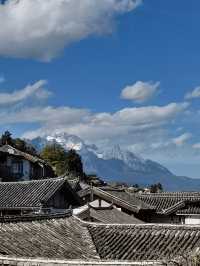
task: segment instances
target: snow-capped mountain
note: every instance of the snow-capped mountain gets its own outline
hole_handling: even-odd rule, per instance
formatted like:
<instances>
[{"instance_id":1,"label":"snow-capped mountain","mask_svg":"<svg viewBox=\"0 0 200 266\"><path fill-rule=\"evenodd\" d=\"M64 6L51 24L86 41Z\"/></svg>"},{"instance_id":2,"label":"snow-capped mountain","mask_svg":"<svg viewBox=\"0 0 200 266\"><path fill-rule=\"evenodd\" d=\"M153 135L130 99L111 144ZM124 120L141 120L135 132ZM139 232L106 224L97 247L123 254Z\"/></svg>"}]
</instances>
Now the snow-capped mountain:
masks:
<instances>
[{"instance_id":1,"label":"snow-capped mountain","mask_svg":"<svg viewBox=\"0 0 200 266\"><path fill-rule=\"evenodd\" d=\"M74 135L71 135L64 133L60 134L56 134L51 136L42 137L38 137L31 140L26 140L29 142L39 151L41 151L45 146L51 144L56 143L60 144L65 150L75 149L78 153L80 151L91 150L95 152L96 149L97 151L97 147L94 145L86 145L84 141L80 138Z\"/></svg>"},{"instance_id":2,"label":"snow-capped mountain","mask_svg":"<svg viewBox=\"0 0 200 266\"><path fill-rule=\"evenodd\" d=\"M78 137L73 135L69 135L65 133L61 134L56 134L53 136L47 136L46 138L48 142L55 142L59 144L64 148L67 150L73 149L77 151L79 151L84 148L85 145L83 141Z\"/></svg>"},{"instance_id":3,"label":"snow-capped mountain","mask_svg":"<svg viewBox=\"0 0 200 266\"><path fill-rule=\"evenodd\" d=\"M116 145L114 146L103 153L103 158L108 160L109 159L117 159L122 161L130 167L136 171L146 172L150 172L152 171L152 167L155 168L155 167L161 171L168 172L168 169L157 163L153 161L144 159L140 156L135 154L134 153L127 150L122 149L119 145Z\"/></svg>"},{"instance_id":4,"label":"snow-capped mountain","mask_svg":"<svg viewBox=\"0 0 200 266\"><path fill-rule=\"evenodd\" d=\"M43 138L39 137L32 140L29 142L39 151L48 144L58 143L67 150L74 149L81 155L85 172L89 174L96 174L108 181L119 181L131 184L137 183L144 186L154 183L160 182L168 190L195 190L200 189L200 180L196 180L185 177L179 177L170 172L167 168L156 162L151 160L146 160L139 156L129 151L123 149L118 145L101 150L95 145L88 145L80 138L76 136L64 133L45 137Z\"/></svg>"}]
</instances>

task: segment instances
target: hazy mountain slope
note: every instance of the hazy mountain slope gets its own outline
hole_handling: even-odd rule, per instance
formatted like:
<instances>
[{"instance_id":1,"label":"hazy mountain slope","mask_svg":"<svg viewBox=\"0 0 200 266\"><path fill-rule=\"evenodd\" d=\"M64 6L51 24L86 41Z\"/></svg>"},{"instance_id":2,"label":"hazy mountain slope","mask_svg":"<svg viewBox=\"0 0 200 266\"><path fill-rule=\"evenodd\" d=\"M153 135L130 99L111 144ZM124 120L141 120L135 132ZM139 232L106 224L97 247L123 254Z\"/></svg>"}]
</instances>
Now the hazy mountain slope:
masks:
<instances>
[{"instance_id":1,"label":"hazy mountain slope","mask_svg":"<svg viewBox=\"0 0 200 266\"><path fill-rule=\"evenodd\" d=\"M158 163L151 160L145 160L142 158L129 151L122 150L118 145L103 151L99 150L95 145L87 145L78 137L66 134L57 134L57 135L44 138L37 138L30 141L39 151L47 144L56 142L63 146L67 150L73 148L81 155L83 162L85 172L89 174L96 174L108 181L119 181L131 184L137 183L143 186L159 182L162 183L166 190L200 190L200 179L193 179L186 177L179 177L170 172L169 170Z\"/></svg>"},{"instance_id":2,"label":"hazy mountain slope","mask_svg":"<svg viewBox=\"0 0 200 266\"><path fill-rule=\"evenodd\" d=\"M151 161L148 161L148 171L138 171L131 168L121 160L115 159L108 159L106 160L99 158L91 152L84 156L82 156L86 172L91 173L96 173L107 181L118 181L125 182L130 184L134 184L136 183L143 186L147 186L147 185L160 182L164 185L165 190L175 191L200 190L200 180L193 179L185 177L179 177L174 175L167 170L166 172L156 168L157 164Z\"/></svg>"}]
</instances>

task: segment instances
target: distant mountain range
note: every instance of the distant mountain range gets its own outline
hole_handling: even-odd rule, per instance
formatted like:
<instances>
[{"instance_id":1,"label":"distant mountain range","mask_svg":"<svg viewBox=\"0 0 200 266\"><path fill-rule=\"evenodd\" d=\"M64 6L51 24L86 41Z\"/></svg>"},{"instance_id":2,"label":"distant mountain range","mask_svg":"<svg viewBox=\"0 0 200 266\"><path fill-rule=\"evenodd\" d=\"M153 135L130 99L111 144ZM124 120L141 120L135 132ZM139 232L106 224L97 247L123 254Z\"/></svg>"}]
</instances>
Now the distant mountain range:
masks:
<instances>
[{"instance_id":1,"label":"distant mountain range","mask_svg":"<svg viewBox=\"0 0 200 266\"><path fill-rule=\"evenodd\" d=\"M147 186L151 184L160 182L163 186L165 190L174 191L179 191L200 190L200 179L193 179L188 177L176 176L165 167L154 161L144 159L127 150L123 150L119 145L108 148L102 151L96 145L88 145L80 138L76 136L63 133L45 137L38 137L30 141L29 142L39 151L46 145L54 142L59 144L67 150L74 149L81 155L85 172L89 174L96 174L101 177L106 181L114 181L125 182L129 184L138 184L142 186Z\"/></svg>"}]
</instances>

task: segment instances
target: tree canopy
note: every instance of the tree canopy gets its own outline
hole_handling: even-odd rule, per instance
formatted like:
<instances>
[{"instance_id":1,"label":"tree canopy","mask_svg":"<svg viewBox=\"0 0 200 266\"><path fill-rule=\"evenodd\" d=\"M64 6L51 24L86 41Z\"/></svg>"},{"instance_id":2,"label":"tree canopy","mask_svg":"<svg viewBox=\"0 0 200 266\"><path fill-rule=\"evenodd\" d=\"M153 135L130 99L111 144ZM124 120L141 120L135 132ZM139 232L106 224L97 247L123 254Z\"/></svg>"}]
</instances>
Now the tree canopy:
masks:
<instances>
[{"instance_id":1,"label":"tree canopy","mask_svg":"<svg viewBox=\"0 0 200 266\"><path fill-rule=\"evenodd\" d=\"M156 183L158 184L154 184L150 186L150 191L151 193L155 193L162 192L163 191L163 187L161 183Z\"/></svg>"},{"instance_id":2,"label":"tree canopy","mask_svg":"<svg viewBox=\"0 0 200 266\"><path fill-rule=\"evenodd\" d=\"M65 174L70 174L74 176L82 177L84 176L83 167L80 155L75 152L77 151L74 150L66 151L63 147L56 143L50 145L48 145L43 149L40 155L45 160L51 165L58 176Z\"/></svg>"},{"instance_id":3,"label":"tree canopy","mask_svg":"<svg viewBox=\"0 0 200 266\"><path fill-rule=\"evenodd\" d=\"M79 154L74 150L71 150L67 152L66 159L66 170L70 173L74 174L78 176L83 176L83 166L81 158Z\"/></svg>"},{"instance_id":4,"label":"tree canopy","mask_svg":"<svg viewBox=\"0 0 200 266\"><path fill-rule=\"evenodd\" d=\"M5 131L2 135L0 140L0 144L3 145L13 145L13 142L12 135L9 131Z\"/></svg>"}]
</instances>

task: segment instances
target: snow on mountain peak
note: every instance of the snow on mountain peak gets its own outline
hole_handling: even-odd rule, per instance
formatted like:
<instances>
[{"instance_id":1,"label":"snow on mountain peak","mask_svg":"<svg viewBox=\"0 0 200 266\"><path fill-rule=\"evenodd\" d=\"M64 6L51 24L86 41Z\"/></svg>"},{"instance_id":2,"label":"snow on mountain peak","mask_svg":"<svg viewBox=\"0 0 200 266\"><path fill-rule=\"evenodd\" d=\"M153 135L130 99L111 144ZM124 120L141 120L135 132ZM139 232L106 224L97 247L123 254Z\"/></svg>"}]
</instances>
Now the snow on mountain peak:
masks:
<instances>
[{"instance_id":1,"label":"snow on mountain peak","mask_svg":"<svg viewBox=\"0 0 200 266\"><path fill-rule=\"evenodd\" d=\"M66 149L66 150L75 149L73 150L80 151L85 145L85 143L78 137L73 135L69 135L65 133L58 134L58 133L52 136L48 136L46 137L47 141L52 142L56 142Z\"/></svg>"},{"instance_id":2,"label":"snow on mountain peak","mask_svg":"<svg viewBox=\"0 0 200 266\"><path fill-rule=\"evenodd\" d=\"M146 160L139 156L127 150L122 149L119 145L114 145L113 147L106 150L103 157L105 159L116 159L121 160L127 164L130 167L136 170L144 171L146 167Z\"/></svg>"},{"instance_id":3,"label":"snow on mountain peak","mask_svg":"<svg viewBox=\"0 0 200 266\"><path fill-rule=\"evenodd\" d=\"M118 145L111 147L103 148L99 148L95 145L88 145L80 138L76 136L65 133L61 134L56 134L52 136L46 136L46 138L38 137L29 141L39 152L47 145L53 143L58 143L67 150L74 149L81 155L85 172L89 174L96 174L108 181L121 181L133 184L137 183L145 186L158 182L162 183L167 189L175 190L185 189L187 190L196 187L196 184L194 180L184 177L177 177L166 168L158 163L150 160L146 160L128 150L125 150ZM198 186L200 186L199 182Z\"/></svg>"}]
</instances>

